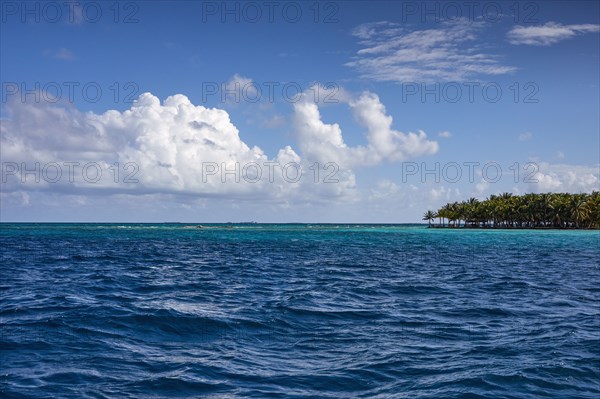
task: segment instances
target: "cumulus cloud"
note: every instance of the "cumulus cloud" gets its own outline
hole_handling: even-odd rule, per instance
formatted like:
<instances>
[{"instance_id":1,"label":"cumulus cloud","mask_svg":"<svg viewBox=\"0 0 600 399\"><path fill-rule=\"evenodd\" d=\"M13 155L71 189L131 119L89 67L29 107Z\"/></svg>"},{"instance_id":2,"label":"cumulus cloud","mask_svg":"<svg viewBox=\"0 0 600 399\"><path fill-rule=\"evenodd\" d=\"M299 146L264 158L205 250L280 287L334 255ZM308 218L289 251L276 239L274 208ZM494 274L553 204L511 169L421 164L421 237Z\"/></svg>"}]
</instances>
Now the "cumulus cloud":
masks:
<instances>
[{"instance_id":1,"label":"cumulus cloud","mask_svg":"<svg viewBox=\"0 0 600 399\"><path fill-rule=\"evenodd\" d=\"M600 25L594 24L584 24L564 25L554 22L549 22L545 24L537 26L514 26L507 34L508 41L512 44L520 45L548 46L564 40L569 39L582 34L589 33L600 32Z\"/></svg>"},{"instance_id":2,"label":"cumulus cloud","mask_svg":"<svg viewBox=\"0 0 600 399\"><path fill-rule=\"evenodd\" d=\"M488 189L490 185L490 183L484 179L481 179L475 186L475 191L473 192L476 196L481 198Z\"/></svg>"},{"instance_id":3,"label":"cumulus cloud","mask_svg":"<svg viewBox=\"0 0 600 399\"><path fill-rule=\"evenodd\" d=\"M600 169L598 166L594 167L579 165L553 164L542 162L537 164L535 172L528 180L530 192L588 192L600 190Z\"/></svg>"},{"instance_id":4,"label":"cumulus cloud","mask_svg":"<svg viewBox=\"0 0 600 399\"><path fill-rule=\"evenodd\" d=\"M260 97L256 85L251 78L242 76L236 73L223 85L221 96L223 101L230 104L243 102L254 101Z\"/></svg>"},{"instance_id":5,"label":"cumulus cloud","mask_svg":"<svg viewBox=\"0 0 600 399\"><path fill-rule=\"evenodd\" d=\"M547 174L541 172L537 172L534 179L537 183L531 183L536 187L539 192L552 192L561 191L561 187L563 184L556 174L551 172Z\"/></svg>"},{"instance_id":6,"label":"cumulus cloud","mask_svg":"<svg viewBox=\"0 0 600 399\"><path fill-rule=\"evenodd\" d=\"M483 52L476 43L478 32L485 27L484 23L459 19L452 21L446 21L434 29L409 30L397 23L385 22L368 23L357 26L352 33L363 47L357 53L354 59L346 65L357 69L366 78L378 81L388 81L401 83L416 82L464 81L476 78L481 75L500 75L514 72L516 68L501 64L497 56Z\"/></svg>"},{"instance_id":7,"label":"cumulus cloud","mask_svg":"<svg viewBox=\"0 0 600 399\"><path fill-rule=\"evenodd\" d=\"M328 124L323 122L317 105L310 97L306 97L294 104L293 124L298 136L298 143L303 154L309 159L320 162L334 162L343 167L349 168L362 165L373 165L386 161L393 162L421 156L435 154L438 150L438 143L427 139L426 135L423 131L403 133L392 128L393 118L386 114L385 106L381 102L378 96L369 92L365 92L356 99L349 100L348 103L357 121L367 129L367 145L349 147L344 141L341 129L338 123Z\"/></svg>"},{"instance_id":8,"label":"cumulus cloud","mask_svg":"<svg viewBox=\"0 0 600 399\"><path fill-rule=\"evenodd\" d=\"M166 193L199 196L227 196L235 198L258 198L281 199L346 195L354 189L355 181L352 172L341 170L336 174L336 184L324 184L308 175L308 164L289 146L280 149L275 157L269 158L259 147L246 145L225 110L194 105L184 95L173 95L162 102L150 93L143 93L130 109L123 112L112 110L99 114L91 112L83 113L72 107L45 103L8 103L9 118L1 124L1 154L3 162L4 191L17 191L26 189L92 193L105 192L113 193L126 192L141 194ZM13 165L34 170L36 162L42 170L46 164L57 163L62 169L63 177L54 181L56 166L50 167L50 179L22 178L23 172L15 173ZM68 173L65 163L76 162L72 179ZM91 163L95 165L91 170L91 177L84 175L83 166ZM299 168L303 168L302 178L295 182ZM12 169L7 173L4 167L10 161ZM134 179L125 180L126 176L134 172ZM98 168L102 178L95 181Z\"/></svg>"},{"instance_id":9,"label":"cumulus cloud","mask_svg":"<svg viewBox=\"0 0 600 399\"><path fill-rule=\"evenodd\" d=\"M85 200L105 196L136 196L140 198L165 198L172 195L182 203L195 203L201 199L218 198L230 200L266 201L279 206L334 201L338 204L355 202L359 197L354 170L360 167L399 161L436 153L439 143L428 139L423 131L403 133L393 128L393 120L376 94L367 92L354 96L340 88L320 87L320 97L314 97L315 86L301 94L301 99L292 105L291 126L298 152L288 144L269 156L260 147L247 144L225 110L195 105L184 95L176 94L161 101L149 92L143 94L125 111L109 110L103 113L81 112L71 104L43 102L19 102L15 96L6 105L6 117L0 126L0 155L2 159L2 197L5 203L28 204L41 198L31 193L64 195ZM349 107L357 122L366 129L365 145L347 146L338 123L327 124L322 121L319 107L327 105L324 96L329 96ZM313 162L319 162L321 169L316 172ZM274 127L281 124L282 120L273 120Z\"/></svg>"},{"instance_id":10,"label":"cumulus cloud","mask_svg":"<svg viewBox=\"0 0 600 399\"><path fill-rule=\"evenodd\" d=\"M460 190L457 188L448 188L442 185L431 188L429 191L429 195L431 200L436 201L443 199L449 202L454 200L455 201L460 199Z\"/></svg>"}]
</instances>

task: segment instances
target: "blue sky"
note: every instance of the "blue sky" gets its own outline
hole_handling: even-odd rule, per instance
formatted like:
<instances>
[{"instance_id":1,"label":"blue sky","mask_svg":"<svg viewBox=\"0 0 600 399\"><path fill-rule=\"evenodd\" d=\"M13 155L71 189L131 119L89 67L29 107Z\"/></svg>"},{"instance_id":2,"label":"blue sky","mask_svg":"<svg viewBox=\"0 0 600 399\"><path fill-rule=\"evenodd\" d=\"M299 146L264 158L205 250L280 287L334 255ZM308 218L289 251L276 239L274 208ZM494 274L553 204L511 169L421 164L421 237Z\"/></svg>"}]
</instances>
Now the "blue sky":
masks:
<instances>
[{"instance_id":1,"label":"blue sky","mask_svg":"<svg viewBox=\"0 0 600 399\"><path fill-rule=\"evenodd\" d=\"M474 2L472 8L462 3L432 2L126 2L108 2L1 2L2 153L1 217L3 221L169 221L198 222L255 221L276 222L416 222L426 210L447 202L503 192L588 191L599 189L600 138L599 91L600 8L598 2ZM302 168L301 180L295 183L282 168L291 163L286 172ZM255 180L241 173L255 169L261 167L262 178ZM222 165L240 171L223 177ZM269 162L275 163L272 182L268 177ZM315 183L314 162L322 168ZM331 172L334 182L322 181Z\"/></svg>"}]
</instances>

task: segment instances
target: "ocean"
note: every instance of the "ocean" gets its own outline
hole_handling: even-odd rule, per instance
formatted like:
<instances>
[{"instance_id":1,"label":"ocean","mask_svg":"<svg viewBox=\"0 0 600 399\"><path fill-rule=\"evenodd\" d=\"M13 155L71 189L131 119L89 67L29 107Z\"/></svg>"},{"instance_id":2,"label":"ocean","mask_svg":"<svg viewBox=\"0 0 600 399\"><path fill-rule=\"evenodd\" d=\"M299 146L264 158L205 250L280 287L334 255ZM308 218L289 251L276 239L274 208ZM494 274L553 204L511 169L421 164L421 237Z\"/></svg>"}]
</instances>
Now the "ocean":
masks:
<instances>
[{"instance_id":1,"label":"ocean","mask_svg":"<svg viewBox=\"0 0 600 399\"><path fill-rule=\"evenodd\" d=\"M0 288L0 397L7 398L569 398L600 398L600 231L430 229L421 225L232 224L185 228L180 224L9 224L0 224L1 269Z\"/></svg>"}]
</instances>

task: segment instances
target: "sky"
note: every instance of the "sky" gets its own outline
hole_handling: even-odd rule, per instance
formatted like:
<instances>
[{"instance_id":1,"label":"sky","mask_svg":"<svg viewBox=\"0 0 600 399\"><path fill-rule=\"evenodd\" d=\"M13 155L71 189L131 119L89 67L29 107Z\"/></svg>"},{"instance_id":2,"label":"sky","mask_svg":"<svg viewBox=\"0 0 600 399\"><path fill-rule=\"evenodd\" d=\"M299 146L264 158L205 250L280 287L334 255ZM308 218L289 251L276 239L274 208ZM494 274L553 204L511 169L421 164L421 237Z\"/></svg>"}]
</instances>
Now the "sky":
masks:
<instances>
[{"instance_id":1,"label":"sky","mask_svg":"<svg viewBox=\"0 0 600 399\"><path fill-rule=\"evenodd\" d=\"M255 222L402 223L420 222L424 212L452 202L507 192L589 192L600 189L600 3L596 1L451 2L359 1L289 2L152 1L38 2L1 1L0 6L0 154L2 166L0 221L109 222Z\"/></svg>"}]
</instances>

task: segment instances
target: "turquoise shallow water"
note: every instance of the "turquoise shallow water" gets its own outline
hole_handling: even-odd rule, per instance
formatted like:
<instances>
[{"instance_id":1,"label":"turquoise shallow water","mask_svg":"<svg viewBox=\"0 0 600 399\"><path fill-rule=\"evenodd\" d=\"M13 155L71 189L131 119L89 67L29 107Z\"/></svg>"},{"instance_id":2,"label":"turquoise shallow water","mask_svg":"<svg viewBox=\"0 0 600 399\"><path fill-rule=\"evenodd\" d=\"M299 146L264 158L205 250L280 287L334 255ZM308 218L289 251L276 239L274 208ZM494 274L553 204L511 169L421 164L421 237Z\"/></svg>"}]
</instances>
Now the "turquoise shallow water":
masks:
<instances>
[{"instance_id":1,"label":"turquoise shallow water","mask_svg":"<svg viewBox=\"0 0 600 399\"><path fill-rule=\"evenodd\" d=\"M52 397L309 398L440 398L444 397L495 398L598 398L600 394L600 233L592 231L502 231L429 229L416 225L205 225L211 228L185 228L176 224L1 224L0 229L1 267L1 322L0 391L2 397Z\"/></svg>"}]
</instances>

